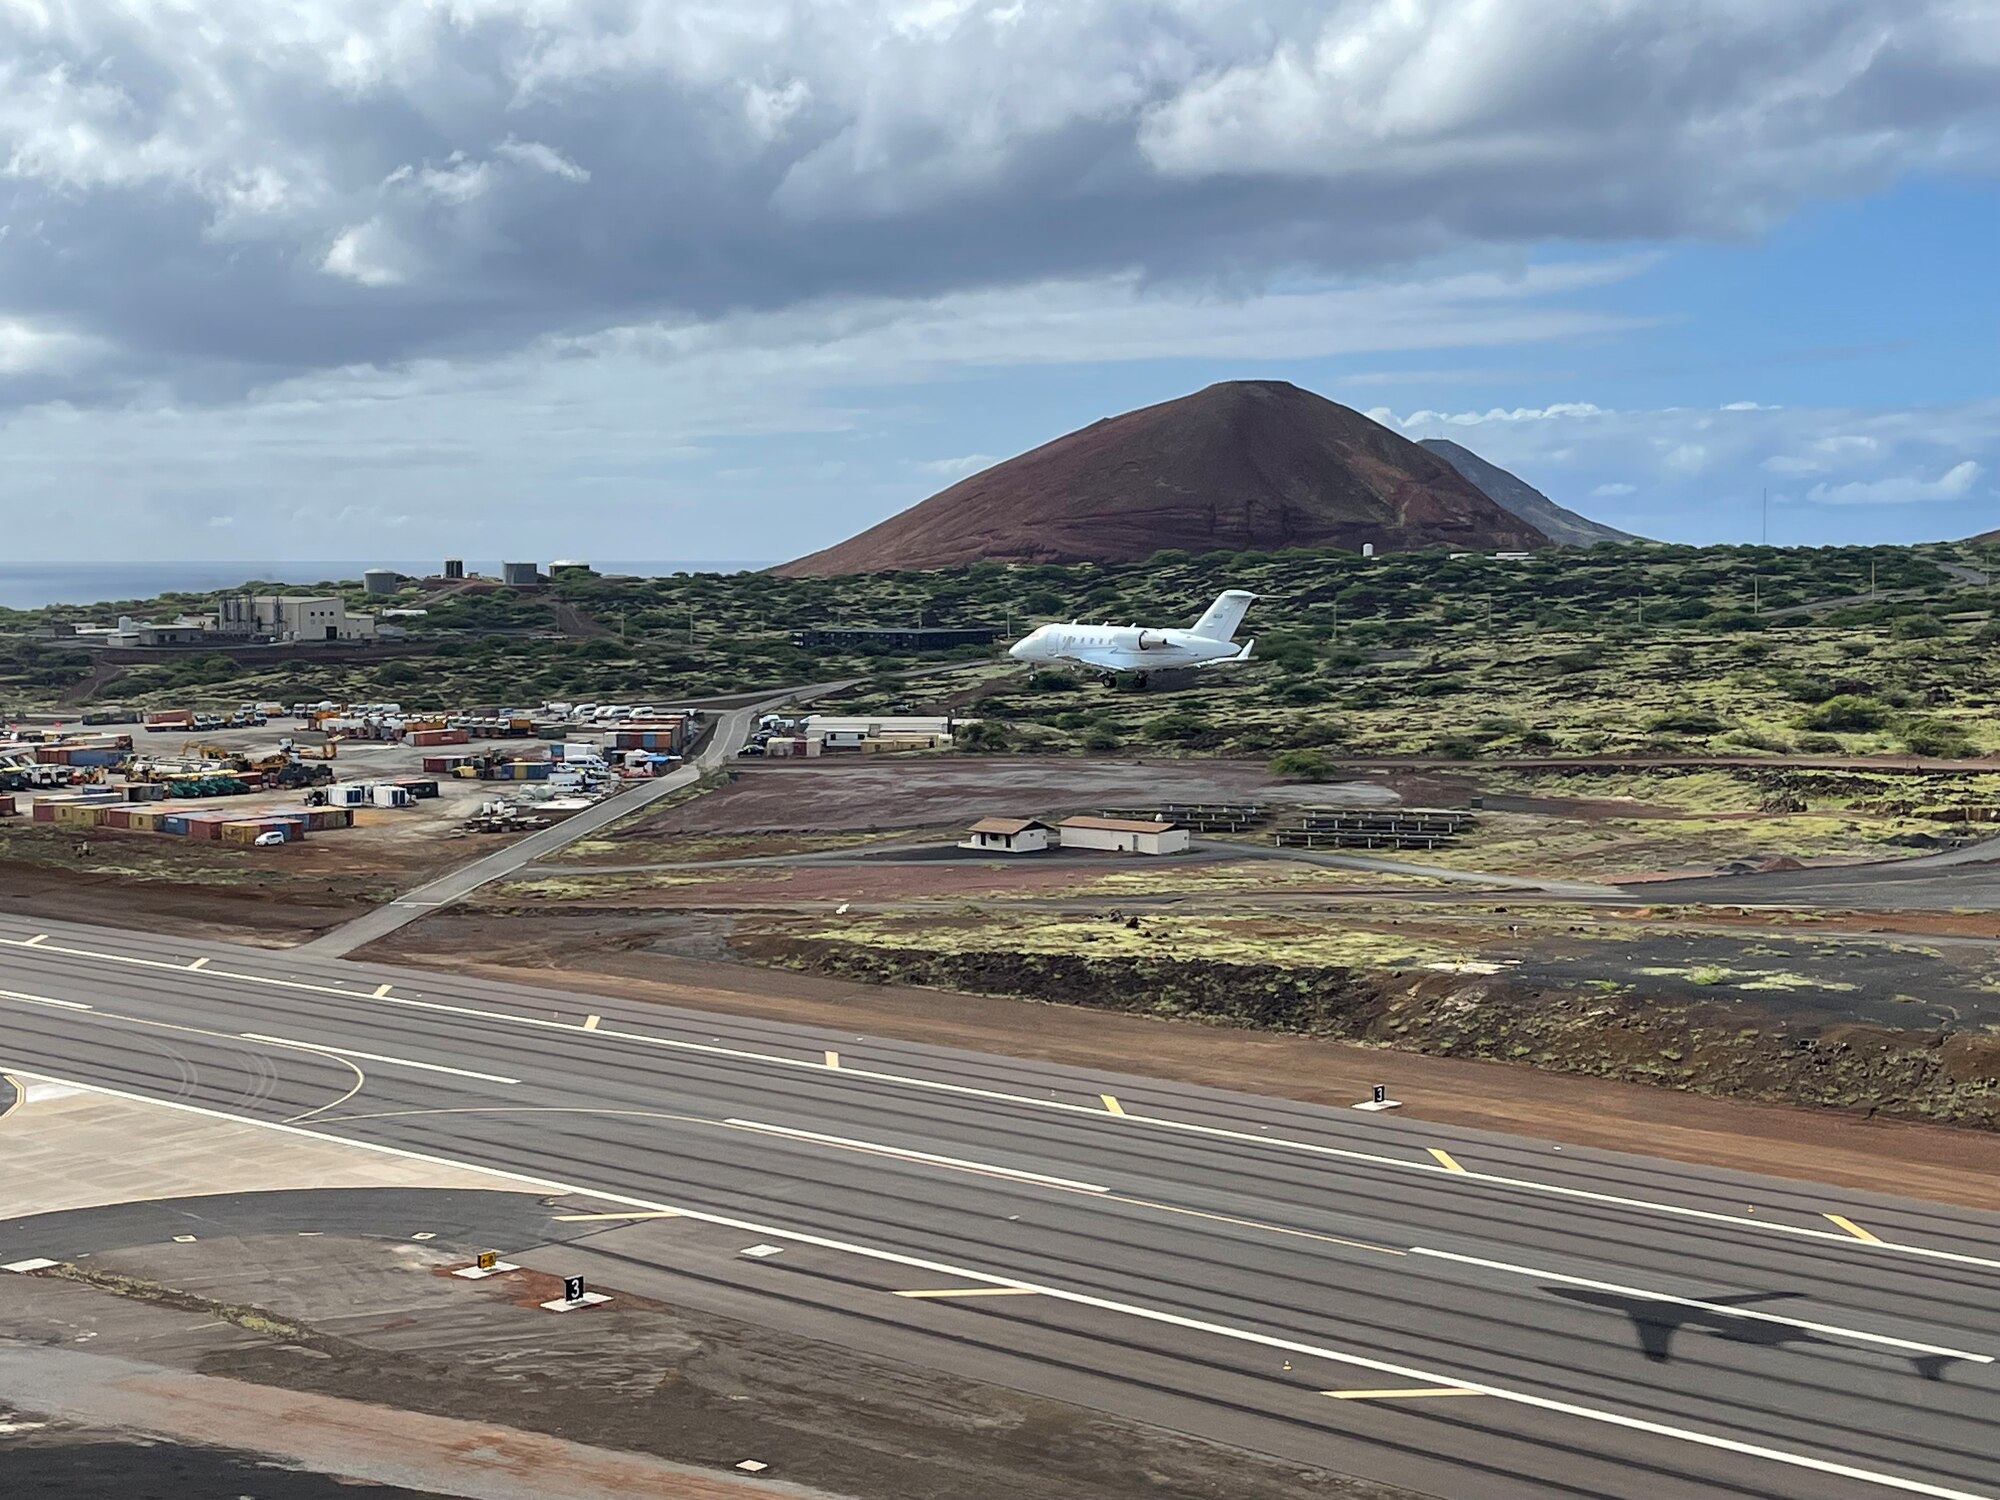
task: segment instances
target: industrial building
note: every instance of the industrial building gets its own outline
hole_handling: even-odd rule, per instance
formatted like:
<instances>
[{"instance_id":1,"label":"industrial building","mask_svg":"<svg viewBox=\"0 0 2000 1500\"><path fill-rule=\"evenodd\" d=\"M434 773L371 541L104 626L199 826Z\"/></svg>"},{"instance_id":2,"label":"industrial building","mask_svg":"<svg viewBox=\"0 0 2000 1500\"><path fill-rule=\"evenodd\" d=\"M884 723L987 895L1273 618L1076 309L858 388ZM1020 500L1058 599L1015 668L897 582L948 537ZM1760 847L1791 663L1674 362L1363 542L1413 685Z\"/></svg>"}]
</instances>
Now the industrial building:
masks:
<instances>
[{"instance_id":1,"label":"industrial building","mask_svg":"<svg viewBox=\"0 0 2000 1500\"><path fill-rule=\"evenodd\" d=\"M519 588L539 588L546 582L536 562L502 562L502 582L507 586Z\"/></svg>"},{"instance_id":2,"label":"industrial building","mask_svg":"<svg viewBox=\"0 0 2000 1500\"><path fill-rule=\"evenodd\" d=\"M196 646L212 640L212 635L203 621L185 619L169 624L158 624L121 617L116 628L97 637L106 645L115 648Z\"/></svg>"},{"instance_id":3,"label":"industrial building","mask_svg":"<svg viewBox=\"0 0 2000 1500\"><path fill-rule=\"evenodd\" d=\"M979 625L962 627L814 627L794 631L792 637L793 644L802 648L835 648L865 652L876 651L920 651L991 645L999 639L1002 632L998 626Z\"/></svg>"},{"instance_id":4,"label":"industrial building","mask_svg":"<svg viewBox=\"0 0 2000 1500\"><path fill-rule=\"evenodd\" d=\"M1151 855L1162 855L1186 852L1191 844L1188 829L1174 823L1088 816L1074 816L1063 820L1058 826L1058 834L1062 847Z\"/></svg>"},{"instance_id":5,"label":"industrial building","mask_svg":"<svg viewBox=\"0 0 2000 1500\"><path fill-rule=\"evenodd\" d=\"M806 716L799 725L803 737L827 750L931 749L951 745L956 723L950 716L925 716L903 715L851 716L816 714Z\"/></svg>"},{"instance_id":6,"label":"industrial building","mask_svg":"<svg viewBox=\"0 0 2000 1500\"><path fill-rule=\"evenodd\" d=\"M369 614L350 614L339 596L309 596L231 594L218 596L214 630L216 634L241 639L265 639L281 641L369 641L376 637L376 618Z\"/></svg>"},{"instance_id":7,"label":"industrial building","mask_svg":"<svg viewBox=\"0 0 2000 1500\"><path fill-rule=\"evenodd\" d=\"M384 568L369 568L363 572L363 584L365 592L371 595L385 595L397 593L401 586L401 575L393 570Z\"/></svg>"}]
</instances>

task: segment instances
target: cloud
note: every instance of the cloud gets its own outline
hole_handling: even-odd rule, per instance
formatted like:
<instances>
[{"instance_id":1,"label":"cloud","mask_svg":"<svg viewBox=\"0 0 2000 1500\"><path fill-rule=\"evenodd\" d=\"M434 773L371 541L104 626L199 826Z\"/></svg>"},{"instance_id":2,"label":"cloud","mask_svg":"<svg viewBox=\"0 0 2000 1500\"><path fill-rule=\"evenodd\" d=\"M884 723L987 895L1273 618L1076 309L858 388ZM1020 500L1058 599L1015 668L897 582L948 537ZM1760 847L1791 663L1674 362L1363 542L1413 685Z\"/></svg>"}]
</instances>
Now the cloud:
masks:
<instances>
[{"instance_id":1,"label":"cloud","mask_svg":"<svg viewBox=\"0 0 2000 1500\"><path fill-rule=\"evenodd\" d=\"M1437 260L1510 266L1552 239L1583 248L1754 234L1810 199L1869 191L1912 171L1985 172L2000 164L2000 29L1986 0L1824 0L1819 5L1507 6L1475 0L1091 0L1033 7L999 0L742 0L724 8L667 0L297 0L207 0L201 27L163 24L147 5L0 7L0 165L11 223L38 227L0 242L0 317L62 327L105 348L100 400L158 381L207 398L308 371L427 358L484 358L625 325L712 321L836 301L906 301L1121 278L1235 298Z\"/></svg>"},{"instance_id":2,"label":"cloud","mask_svg":"<svg viewBox=\"0 0 2000 1500\"><path fill-rule=\"evenodd\" d=\"M1450 436L1568 505L1580 498L1610 502L1618 523L1661 538L1692 541L1752 540L1762 533L1762 495L1768 490L1772 541L1816 545L1834 536L1909 540L1912 522L1898 509L1925 503L1923 532L1950 538L1992 528L1989 476L2000 461L2000 397L1951 404L1895 409L1783 406L1756 403L1629 410L1573 402L1499 413L1382 412L1379 418L1411 437Z\"/></svg>"},{"instance_id":3,"label":"cloud","mask_svg":"<svg viewBox=\"0 0 2000 1500\"><path fill-rule=\"evenodd\" d=\"M1818 484L1808 491L1807 498L1815 503L1838 505L1875 504L1905 504L1963 499L1972 493L1973 487L1985 472L1981 464L1969 459L1956 464L1932 481L1910 474L1894 475L1876 480L1850 482L1838 485Z\"/></svg>"},{"instance_id":4,"label":"cloud","mask_svg":"<svg viewBox=\"0 0 2000 1500\"><path fill-rule=\"evenodd\" d=\"M361 286L375 288L399 285L407 277L397 263L404 258L404 252L379 220L371 220L366 223L346 229L337 235L321 261L321 269L329 275L351 281Z\"/></svg>"},{"instance_id":5,"label":"cloud","mask_svg":"<svg viewBox=\"0 0 2000 1500\"><path fill-rule=\"evenodd\" d=\"M959 457L925 461L916 466L924 472L944 478L956 480L985 469L1000 461L999 456L984 454L970 454Z\"/></svg>"}]
</instances>

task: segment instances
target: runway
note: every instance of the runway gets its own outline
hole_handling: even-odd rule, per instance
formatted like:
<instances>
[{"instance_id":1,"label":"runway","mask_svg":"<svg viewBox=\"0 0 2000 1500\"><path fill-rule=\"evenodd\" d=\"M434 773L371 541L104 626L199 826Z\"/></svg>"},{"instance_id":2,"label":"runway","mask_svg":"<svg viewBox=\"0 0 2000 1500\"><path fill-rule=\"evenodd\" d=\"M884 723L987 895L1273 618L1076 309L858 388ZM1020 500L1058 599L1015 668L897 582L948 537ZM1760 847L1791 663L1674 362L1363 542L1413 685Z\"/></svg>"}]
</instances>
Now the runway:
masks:
<instances>
[{"instance_id":1,"label":"runway","mask_svg":"<svg viewBox=\"0 0 2000 1500\"><path fill-rule=\"evenodd\" d=\"M687 1276L758 1317L1279 1456L1457 1500L1529 1497L2000 1497L2000 1216L1175 1084L545 989L0 917L0 1067L493 1171L496 1184L585 1198L630 1271Z\"/></svg>"}]
</instances>

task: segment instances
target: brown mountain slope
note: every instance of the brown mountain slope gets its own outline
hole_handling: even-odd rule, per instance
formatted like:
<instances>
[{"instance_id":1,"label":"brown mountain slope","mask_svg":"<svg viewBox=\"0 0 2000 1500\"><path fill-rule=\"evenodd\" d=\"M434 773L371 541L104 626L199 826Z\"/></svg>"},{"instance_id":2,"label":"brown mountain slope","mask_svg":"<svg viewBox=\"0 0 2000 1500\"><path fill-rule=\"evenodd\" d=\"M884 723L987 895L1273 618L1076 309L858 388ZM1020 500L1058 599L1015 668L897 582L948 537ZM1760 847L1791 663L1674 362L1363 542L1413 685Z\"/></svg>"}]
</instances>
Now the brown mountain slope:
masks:
<instances>
[{"instance_id":1,"label":"brown mountain slope","mask_svg":"<svg viewBox=\"0 0 2000 1500\"><path fill-rule=\"evenodd\" d=\"M777 573L799 576L952 566L978 561L1137 561L1169 547L1194 552L1317 546L1401 550L1440 545L1477 549L1523 549L1548 545L1543 532L1506 512L1442 459L1360 414L1283 381L1218 383L1192 395L1103 420L977 474L844 542L781 566Z\"/></svg>"}]
</instances>

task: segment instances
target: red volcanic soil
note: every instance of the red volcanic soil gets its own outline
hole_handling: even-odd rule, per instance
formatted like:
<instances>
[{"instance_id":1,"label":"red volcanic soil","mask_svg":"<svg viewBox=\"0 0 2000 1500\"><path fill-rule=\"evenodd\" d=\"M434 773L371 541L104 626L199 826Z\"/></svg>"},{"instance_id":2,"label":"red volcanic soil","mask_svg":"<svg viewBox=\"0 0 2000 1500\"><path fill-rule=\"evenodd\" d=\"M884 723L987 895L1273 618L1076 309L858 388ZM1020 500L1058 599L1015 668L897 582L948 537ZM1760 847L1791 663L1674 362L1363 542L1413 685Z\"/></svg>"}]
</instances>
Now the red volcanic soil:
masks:
<instances>
[{"instance_id":1,"label":"red volcanic soil","mask_svg":"<svg viewBox=\"0 0 2000 1500\"><path fill-rule=\"evenodd\" d=\"M1158 551L1271 550L1300 547L1522 549L1548 545L1544 532L1508 513L1439 457L1361 414L1285 382L1243 381L1217 384L1189 396L1109 418L976 474L840 544L783 565L777 573L804 577L957 565L984 560L1031 562L1140 561Z\"/></svg>"}]
</instances>

